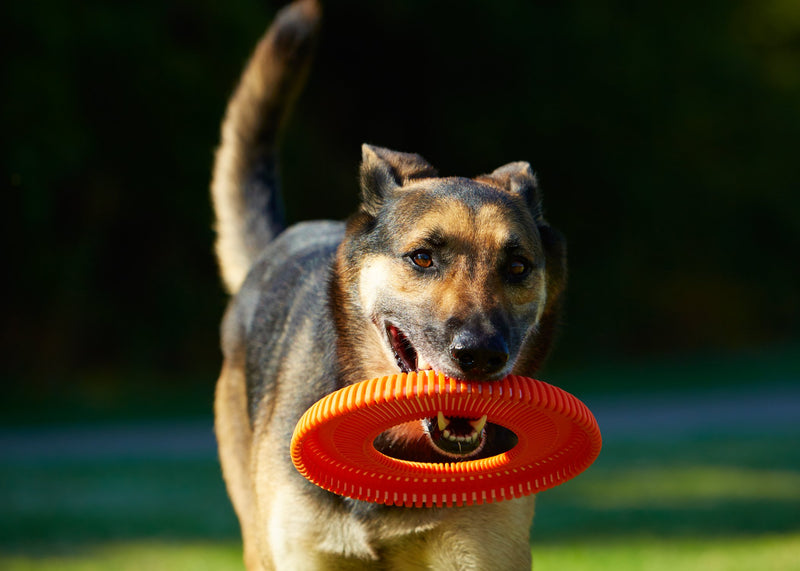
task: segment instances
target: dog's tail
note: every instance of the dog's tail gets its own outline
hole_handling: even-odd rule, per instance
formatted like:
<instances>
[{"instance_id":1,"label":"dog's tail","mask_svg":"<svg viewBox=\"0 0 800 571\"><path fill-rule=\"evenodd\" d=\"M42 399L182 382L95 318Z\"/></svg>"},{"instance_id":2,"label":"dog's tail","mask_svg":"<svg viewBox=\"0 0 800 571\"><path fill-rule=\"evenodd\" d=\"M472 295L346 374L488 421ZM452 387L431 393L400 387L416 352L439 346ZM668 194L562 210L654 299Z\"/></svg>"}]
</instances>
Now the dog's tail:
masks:
<instances>
[{"instance_id":1,"label":"dog's tail","mask_svg":"<svg viewBox=\"0 0 800 571\"><path fill-rule=\"evenodd\" d=\"M276 170L276 154L279 135L307 75L320 18L321 8L316 0L298 0L281 10L258 44L228 105L221 131L221 143L217 151L211 187L216 223L217 238L215 248L223 282L230 293L237 292L252 264L261 251L285 226Z\"/></svg>"}]
</instances>

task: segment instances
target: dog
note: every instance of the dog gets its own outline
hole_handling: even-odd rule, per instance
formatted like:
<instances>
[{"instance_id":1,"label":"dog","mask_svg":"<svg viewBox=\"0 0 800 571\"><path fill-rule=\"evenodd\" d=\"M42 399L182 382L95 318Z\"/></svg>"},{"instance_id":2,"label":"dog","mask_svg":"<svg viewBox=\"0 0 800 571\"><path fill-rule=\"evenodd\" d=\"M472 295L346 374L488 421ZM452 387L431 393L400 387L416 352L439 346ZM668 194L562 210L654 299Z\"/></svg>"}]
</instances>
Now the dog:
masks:
<instances>
[{"instance_id":1,"label":"dog","mask_svg":"<svg viewBox=\"0 0 800 571\"><path fill-rule=\"evenodd\" d=\"M421 156L364 144L360 168L361 205L347 222L303 222L287 228L283 218L276 165L279 136L309 68L320 19L320 7L312 0L300 0L283 8L258 44L229 103L222 125L212 180L212 195L216 217L216 251L223 283L232 296L221 325L223 363L215 398L215 428L224 480L241 527L245 563L248 570L377 569L531 569L530 532L534 511L534 496L470 507L412 508L379 505L341 497L310 484L293 467L288 449L297 419L318 399L351 383L396 373L432 369L456 378L492 383L511 373L533 377L551 348L566 281L566 248L564 238L544 220L538 183L528 163L515 161L476 178L443 177ZM390 428L375 441L380 452L397 458L431 462L451 462L493 456L514 446L514 433L484 420L437 417Z\"/></svg>"}]
</instances>

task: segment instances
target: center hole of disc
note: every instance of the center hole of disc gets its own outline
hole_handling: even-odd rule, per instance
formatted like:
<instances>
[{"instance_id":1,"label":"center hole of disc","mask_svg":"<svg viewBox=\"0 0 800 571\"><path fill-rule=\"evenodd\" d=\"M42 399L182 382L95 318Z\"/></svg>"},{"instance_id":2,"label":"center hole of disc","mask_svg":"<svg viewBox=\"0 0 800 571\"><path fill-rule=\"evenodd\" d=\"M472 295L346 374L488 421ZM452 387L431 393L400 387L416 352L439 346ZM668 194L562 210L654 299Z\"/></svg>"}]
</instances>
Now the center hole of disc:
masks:
<instances>
[{"instance_id":1,"label":"center hole of disc","mask_svg":"<svg viewBox=\"0 0 800 571\"><path fill-rule=\"evenodd\" d=\"M476 460L491 457L508 452L518 444L518 438L514 432L500 425L492 423L486 424L479 446L467 443L460 447L445 439L435 429L431 431L425 420L417 420L394 426L378 435L373 442L374 448L379 452L394 459L427 463L440 463Z\"/></svg>"}]
</instances>

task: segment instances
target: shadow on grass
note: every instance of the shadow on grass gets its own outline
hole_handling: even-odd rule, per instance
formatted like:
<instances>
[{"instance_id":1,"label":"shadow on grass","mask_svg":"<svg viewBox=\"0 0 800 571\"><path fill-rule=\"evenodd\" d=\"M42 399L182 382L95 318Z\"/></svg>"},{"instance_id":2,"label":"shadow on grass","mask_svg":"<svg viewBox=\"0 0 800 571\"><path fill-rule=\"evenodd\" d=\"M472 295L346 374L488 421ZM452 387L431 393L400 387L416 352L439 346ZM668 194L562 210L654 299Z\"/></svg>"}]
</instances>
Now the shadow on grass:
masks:
<instances>
[{"instance_id":1,"label":"shadow on grass","mask_svg":"<svg viewBox=\"0 0 800 571\"><path fill-rule=\"evenodd\" d=\"M6 552L34 552L71 550L77 546L128 540L239 540L238 524L227 497L217 461L212 458L207 460L95 460L78 462L62 461L4 463L0 469L0 549Z\"/></svg>"},{"instance_id":2,"label":"shadow on grass","mask_svg":"<svg viewBox=\"0 0 800 571\"><path fill-rule=\"evenodd\" d=\"M674 508L594 509L577 506L549 506L544 502L540 502L539 520L535 523L532 541L533 545L567 543L577 539L590 538L597 541L619 537L650 537L657 536L663 539L683 538L700 539L745 537L799 531L798 514L800 510L800 502L723 501L719 502L700 502L694 506L678 506Z\"/></svg>"}]
</instances>

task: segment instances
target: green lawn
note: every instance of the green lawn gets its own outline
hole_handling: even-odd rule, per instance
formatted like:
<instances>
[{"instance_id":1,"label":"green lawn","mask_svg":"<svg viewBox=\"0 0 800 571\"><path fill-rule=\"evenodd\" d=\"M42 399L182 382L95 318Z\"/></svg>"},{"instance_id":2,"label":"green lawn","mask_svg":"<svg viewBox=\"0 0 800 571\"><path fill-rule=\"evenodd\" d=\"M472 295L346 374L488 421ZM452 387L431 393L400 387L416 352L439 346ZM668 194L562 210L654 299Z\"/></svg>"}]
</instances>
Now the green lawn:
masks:
<instances>
[{"instance_id":1,"label":"green lawn","mask_svg":"<svg viewBox=\"0 0 800 571\"><path fill-rule=\"evenodd\" d=\"M800 570L800 421L797 427L774 434L746 432L742 429L715 431L713 436L647 440L604 433L604 448L597 462L582 475L539 496L531 544L537 571L594 570L649 571ZM237 523L227 498L215 458L211 453L190 458L161 457L151 458L70 460L68 455L50 459L0 456L0 570L229 570L242 569ZM753 381L786 383L800 379L800 348L796 345L759 355L593 367L591 371L557 371L545 377L576 393L647 395L647 391L685 390L697 387L748 387ZM210 391L193 401L178 394L157 406L117 395L113 399L85 398L91 391L66 397L44 395L36 401L8 397L0 402L0 425L36 428L37 422L94 422L100 431L107 420L144 418L195 417L210 410Z\"/></svg>"},{"instance_id":2,"label":"green lawn","mask_svg":"<svg viewBox=\"0 0 800 571\"><path fill-rule=\"evenodd\" d=\"M538 571L561 570L600 571L762 571L788 571L800 569L800 533L760 536L743 538L697 539L621 538L609 542L589 541L580 538L567 545L547 545L534 549L534 568Z\"/></svg>"},{"instance_id":3,"label":"green lawn","mask_svg":"<svg viewBox=\"0 0 800 571\"><path fill-rule=\"evenodd\" d=\"M567 483L540 495L533 535L535 569L540 570L800 570L800 433L791 434L643 443L607 440L601 457L587 472ZM197 460L51 461L16 460L0 466L0 568L12 570L50 570L135 569L164 570L241 569L236 522L228 503L214 459Z\"/></svg>"},{"instance_id":4,"label":"green lawn","mask_svg":"<svg viewBox=\"0 0 800 571\"><path fill-rule=\"evenodd\" d=\"M543 545L533 550L536 571L559 570L604 571L614 570L675 571L787 571L799 569L798 554L800 547L800 533L741 539L700 540L627 539L623 537L613 542L594 542L583 539L574 540L567 545ZM93 571L97 570L138 571L144 569L155 571L213 571L242 569L239 548L235 542L165 542L156 540L121 542L89 547L71 555L50 554L39 556L7 556L0 559L3 569L10 571Z\"/></svg>"},{"instance_id":5,"label":"green lawn","mask_svg":"<svg viewBox=\"0 0 800 571\"><path fill-rule=\"evenodd\" d=\"M586 473L561 486L540 495L533 536L535 569L540 570L703 570L800 570L800 445L800 433L766 436L730 437L674 442L631 443L607 441L599 459Z\"/></svg>"}]
</instances>

